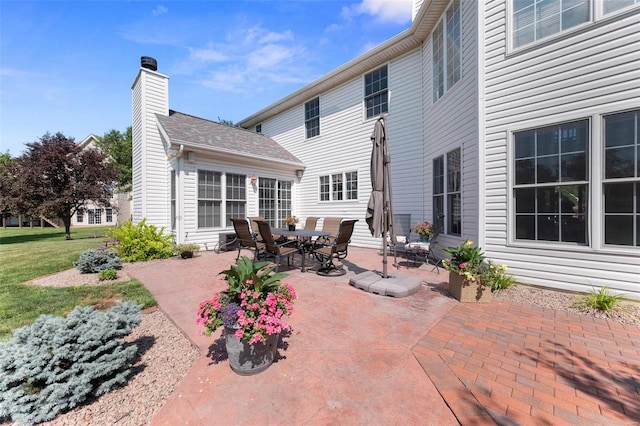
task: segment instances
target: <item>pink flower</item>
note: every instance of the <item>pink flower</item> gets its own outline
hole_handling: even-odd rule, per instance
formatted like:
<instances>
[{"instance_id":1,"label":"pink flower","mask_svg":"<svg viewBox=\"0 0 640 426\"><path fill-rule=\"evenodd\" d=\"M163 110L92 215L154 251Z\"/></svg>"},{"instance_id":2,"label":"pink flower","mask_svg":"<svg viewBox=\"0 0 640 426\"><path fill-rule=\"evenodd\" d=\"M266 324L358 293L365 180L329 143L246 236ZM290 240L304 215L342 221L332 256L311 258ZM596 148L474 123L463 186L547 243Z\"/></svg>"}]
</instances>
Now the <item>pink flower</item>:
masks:
<instances>
[{"instance_id":1,"label":"pink flower","mask_svg":"<svg viewBox=\"0 0 640 426\"><path fill-rule=\"evenodd\" d=\"M462 262L464 263L459 264L459 268L462 269L464 269L466 267L467 263L466 262Z\"/></svg>"}]
</instances>

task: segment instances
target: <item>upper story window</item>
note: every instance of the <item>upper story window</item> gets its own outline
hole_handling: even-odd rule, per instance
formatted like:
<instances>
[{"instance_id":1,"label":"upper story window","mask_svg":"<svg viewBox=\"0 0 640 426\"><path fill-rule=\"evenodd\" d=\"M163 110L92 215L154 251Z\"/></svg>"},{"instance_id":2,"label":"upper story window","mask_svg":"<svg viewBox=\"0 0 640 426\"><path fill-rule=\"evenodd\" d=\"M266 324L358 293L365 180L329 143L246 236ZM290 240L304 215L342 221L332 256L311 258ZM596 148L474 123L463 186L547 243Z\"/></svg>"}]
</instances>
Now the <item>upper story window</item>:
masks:
<instances>
[{"instance_id":1,"label":"upper story window","mask_svg":"<svg viewBox=\"0 0 640 426\"><path fill-rule=\"evenodd\" d=\"M258 133L262 133L262 128L261 124L259 124L255 126L255 132Z\"/></svg>"},{"instance_id":2,"label":"upper story window","mask_svg":"<svg viewBox=\"0 0 640 426\"><path fill-rule=\"evenodd\" d=\"M577 26L590 20L590 0L513 0L513 47L517 48Z\"/></svg>"},{"instance_id":3,"label":"upper story window","mask_svg":"<svg viewBox=\"0 0 640 426\"><path fill-rule=\"evenodd\" d=\"M432 38L433 58L433 98L434 102L443 96L461 77L461 21L460 4L459 0L454 0L447 9L443 17L434 30Z\"/></svg>"},{"instance_id":4,"label":"upper story window","mask_svg":"<svg viewBox=\"0 0 640 426\"><path fill-rule=\"evenodd\" d=\"M386 65L365 75L365 96L366 118L372 118L388 112L388 82L387 67Z\"/></svg>"},{"instance_id":5,"label":"upper story window","mask_svg":"<svg viewBox=\"0 0 640 426\"><path fill-rule=\"evenodd\" d=\"M305 118L306 138L311 138L320 134L320 118L319 97L305 103Z\"/></svg>"},{"instance_id":6,"label":"upper story window","mask_svg":"<svg viewBox=\"0 0 640 426\"><path fill-rule=\"evenodd\" d=\"M358 176L356 171L339 173L324 176L320 176L319 181L319 197L320 201L331 201L354 200L358 200Z\"/></svg>"},{"instance_id":7,"label":"upper story window","mask_svg":"<svg viewBox=\"0 0 640 426\"><path fill-rule=\"evenodd\" d=\"M605 15L616 12L623 9L636 5L640 5L640 0L603 0L603 14Z\"/></svg>"}]
</instances>

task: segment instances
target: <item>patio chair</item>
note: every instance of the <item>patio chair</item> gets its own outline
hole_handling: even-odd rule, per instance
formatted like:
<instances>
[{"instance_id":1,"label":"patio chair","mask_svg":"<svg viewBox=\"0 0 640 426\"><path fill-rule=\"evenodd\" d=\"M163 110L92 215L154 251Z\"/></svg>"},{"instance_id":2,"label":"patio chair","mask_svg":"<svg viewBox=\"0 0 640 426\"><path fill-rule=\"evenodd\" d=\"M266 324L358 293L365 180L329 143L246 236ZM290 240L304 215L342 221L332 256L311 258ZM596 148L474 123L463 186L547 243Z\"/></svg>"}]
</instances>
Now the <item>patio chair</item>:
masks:
<instances>
[{"instance_id":1,"label":"patio chair","mask_svg":"<svg viewBox=\"0 0 640 426\"><path fill-rule=\"evenodd\" d=\"M265 244L256 240L250 230L249 225L246 219L241 219L235 218L230 220L232 220L238 243L238 253L237 258L238 260L242 248L249 249L254 251L254 261L264 256Z\"/></svg>"},{"instance_id":2,"label":"patio chair","mask_svg":"<svg viewBox=\"0 0 640 426\"><path fill-rule=\"evenodd\" d=\"M262 241L265 245L265 253L267 257L273 257L276 265L275 270L277 273L282 257L286 257L288 265L290 266L290 259L300 250L297 245L299 243L295 240L286 241L283 243L277 243L274 238L269 224L264 221L256 220Z\"/></svg>"},{"instance_id":3,"label":"patio chair","mask_svg":"<svg viewBox=\"0 0 640 426\"><path fill-rule=\"evenodd\" d=\"M305 224L304 229L307 230L315 230L317 224L318 218L316 217L307 217L305 221Z\"/></svg>"},{"instance_id":4,"label":"patio chair","mask_svg":"<svg viewBox=\"0 0 640 426\"><path fill-rule=\"evenodd\" d=\"M251 231L253 235L256 240L261 241L261 239L257 223L256 221L265 221L264 217L258 216L254 217L246 217L249 221L251 227Z\"/></svg>"},{"instance_id":5,"label":"patio chair","mask_svg":"<svg viewBox=\"0 0 640 426\"><path fill-rule=\"evenodd\" d=\"M331 244L337 237L342 219L341 217L327 217L323 219L323 226L322 231L330 232L330 235L328 236L319 237L316 241L320 244L325 245Z\"/></svg>"},{"instance_id":6,"label":"patio chair","mask_svg":"<svg viewBox=\"0 0 640 426\"><path fill-rule=\"evenodd\" d=\"M438 274L441 261L436 257L434 248L438 243L438 238L440 234L440 227L435 227L433 236L431 238L428 243L409 242L405 247L407 260L412 260L415 264L419 262L432 263L434 266L431 271L435 269Z\"/></svg>"},{"instance_id":7,"label":"patio chair","mask_svg":"<svg viewBox=\"0 0 640 426\"><path fill-rule=\"evenodd\" d=\"M340 260L346 258L351 237L352 236L355 223L359 220L345 220L340 223L337 237L330 244L322 246L316 246L312 252L321 263L320 267L317 271L317 275L330 276L340 276L346 273L342 265L338 267L333 263L334 259Z\"/></svg>"},{"instance_id":8,"label":"patio chair","mask_svg":"<svg viewBox=\"0 0 640 426\"><path fill-rule=\"evenodd\" d=\"M397 242L389 241L388 243L388 247L393 254L394 258L397 258L397 253L405 253L405 245L410 242L411 230L411 214L394 214L394 228ZM396 259L394 266L399 269L399 266Z\"/></svg>"}]
</instances>

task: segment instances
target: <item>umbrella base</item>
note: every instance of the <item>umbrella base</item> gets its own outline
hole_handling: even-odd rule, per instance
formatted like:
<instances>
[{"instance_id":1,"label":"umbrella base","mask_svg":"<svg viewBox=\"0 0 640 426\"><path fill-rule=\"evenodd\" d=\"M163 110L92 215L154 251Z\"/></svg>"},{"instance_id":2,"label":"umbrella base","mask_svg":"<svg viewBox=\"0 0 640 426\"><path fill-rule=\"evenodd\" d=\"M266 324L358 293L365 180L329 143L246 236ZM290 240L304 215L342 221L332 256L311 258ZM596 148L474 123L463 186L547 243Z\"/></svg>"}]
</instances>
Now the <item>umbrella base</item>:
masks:
<instances>
[{"instance_id":1,"label":"umbrella base","mask_svg":"<svg viewBox=\"0 0 640 426\"><path fill-rule=\"evenodd\" d=\"M388 275L388 278L383 278L382 273L377 271L367 271L356 275L350 279L349 284L355 287L371 293L388 296L397 297L404 297L412 294L418 291L422 283L421 279L417 277L401 275Z\"/></svg>"}]
</instances>

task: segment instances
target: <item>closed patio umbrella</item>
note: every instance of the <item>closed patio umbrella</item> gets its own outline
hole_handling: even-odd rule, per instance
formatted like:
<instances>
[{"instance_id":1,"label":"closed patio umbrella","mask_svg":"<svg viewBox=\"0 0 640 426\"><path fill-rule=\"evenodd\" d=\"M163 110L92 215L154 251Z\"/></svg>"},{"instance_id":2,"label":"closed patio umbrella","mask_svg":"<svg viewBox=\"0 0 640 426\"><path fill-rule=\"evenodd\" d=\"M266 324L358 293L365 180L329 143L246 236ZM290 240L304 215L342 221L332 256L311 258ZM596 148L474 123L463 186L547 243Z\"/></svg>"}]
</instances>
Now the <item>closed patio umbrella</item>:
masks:
<instances>
[{"instance_id":1,"label":"closed patio umbrella","mask_svg":"<svg viewBox=\"0 0 640 426\"><path fill-rule=\"evenodd\" d=\"M368 204L365 219L373 237L382 236L383 240L383 277L387 279L387 237L388 233L395 244L396 239L393 229L393 221L390 160L390 155L387 140L385 121L385 117L383 116L376 121L373 132L371 136L372 145L371 164L371 178L372 190Z\"/></svg>"}]
</instances>

